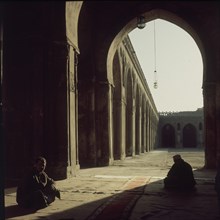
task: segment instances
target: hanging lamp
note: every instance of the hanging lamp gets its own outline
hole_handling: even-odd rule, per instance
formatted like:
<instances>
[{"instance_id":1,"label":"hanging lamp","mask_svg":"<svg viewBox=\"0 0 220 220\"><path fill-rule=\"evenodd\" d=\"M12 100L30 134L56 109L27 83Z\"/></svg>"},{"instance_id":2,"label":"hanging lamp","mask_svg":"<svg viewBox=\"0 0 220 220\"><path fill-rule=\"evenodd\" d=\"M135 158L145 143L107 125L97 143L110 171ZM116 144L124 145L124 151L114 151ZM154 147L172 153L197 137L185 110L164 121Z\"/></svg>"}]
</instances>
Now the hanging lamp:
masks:
<instances>
[{"instance_id":1,"label":"hanging lamp","mask_svg":"<svg viewBox=\"0 0 220 220\"><path fill-rule=\"evenodd\" d=\"M157 76L157 70L156 55L156 22L154 19L154 84L153 84L155 89L159 88L158 87Z\"/></svg>"},{"instance_id":2,"label":"hanging lamp","mask_svg":"<svg viewBox=\"0 0 220 220\"><path fill-rule=\"evenodd\" d=\"M145 17L141 15L142 16L138 16L137 19L137 27L140 29L142 29L146 26L145 21Z\"/></svg>"}]
</instances>

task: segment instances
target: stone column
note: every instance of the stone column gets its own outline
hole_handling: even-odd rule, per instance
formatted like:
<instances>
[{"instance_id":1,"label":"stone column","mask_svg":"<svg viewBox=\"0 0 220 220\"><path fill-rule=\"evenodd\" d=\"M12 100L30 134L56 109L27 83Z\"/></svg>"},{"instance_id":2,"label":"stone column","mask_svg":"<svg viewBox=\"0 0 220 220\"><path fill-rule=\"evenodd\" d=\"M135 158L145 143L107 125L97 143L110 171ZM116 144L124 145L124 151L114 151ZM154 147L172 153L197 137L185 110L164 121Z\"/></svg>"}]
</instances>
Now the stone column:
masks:
<instances>
[{"instance_id":1,"label":"stone column","mask_svg":"<svg viewBox=\"0 0 220 220\"><path fill-rule=\"evenodd\" d=\"M125 104L125 100L123 96L121 99L114 100L114 123L114 155L116 158L117 159L124 159L125 157L125 142L126 136L125 129L126 119Z\"/></svg>"},{"instance_id":2,"label":"stone column","mask_svg":"<svg viewBox=\"0 0 220 220\"><path fill-rule=\"evenodd\" d=\"M0 135L0 147L1 145L0 152L0 172L1 176L0 185L0 211L2 219L5 219L5 207L4 192L5 180L3 177L5 176L5 172L7 171L4 170L5 166L5 150L4 152L5 145L3 139L3 120L1 116L0 118L0 130L1 128ZM0 46L1 44L0 51L0 81L1 85L0 100L0 113L2 117L2 85L3 67L3 46L2 48L3 42L3 29L2 14L2 10L0 7Z\"/></svg>"},{"instance_id":3,"label":"stone column","mask_svg":"<svg viewBox=\"0 0 220 220\"><path fill-rule=\"evenodd\" d=\"M155 121L153 121L153 148L151 149L155 149L156 143L156 130Z\"/></svg>"},{"instance_id":4,"label":"stone column","mask_svg":"<svg viewBox=\"0 0 220 220\"><path fill-rule=\"evenodd\" d=\"M122 92L121 109L121 159L124 159L126 156L126 104L125 91L123 87Z\"/></svg>"},{"instance_id":5,"label":"stone column","mask_svg":"<svg viewBox=\"0 0 220 220\"><path fill-rule=\"evenodd\" d=\"M216 159L220 160L220 134L219 136L220 132L220 82L218 82L216 86L216 121L215 119L216 125Z\"/></svg>"},{"instance_id":6,"label":"stone column","mask_svg":"<svg viewBox=\"0 0 220 220\"><path fill-rule=\"evenodd\" d=\"M149 136L150 132L150 125L149 120L150 122L149 115L149 107L147 107L147 113L146 128L147 128L146 131L146 150L148 153L150 149L149 148L149 144L150 134Z\"/></svg>"},{"instance_id":7,"label":"stone column","mask_svg":"<svg viewBox=\"0 0 220 220\"><path fill-rule=\"evenodd\" d=\"M95 85L94 81L92 79L88 80L80 80L78 85L79 89L78 110L78 125L79 133L78 137L79 151L79 156L80 166L83 167L92 166L96 166L97 164L97 148L96 143L95 122Z\"/></svg>"},{"instance_id":8,"label":"stone column","mask_svg":"<svg viewBox=\"0 0 220 220\"><path fill-rule=\"evenodd\" d=\"M78 121L78 99L77 76L78 54L77 50L73 47L69 45L69 54L67 64L67 79L68 83L67 96L67 112L68 134L68 173L75 176L76 174L76 170L79 169L78 147L78 123L74 123Z\"/></svg>"},{"instance_id":9,"label":"stone column","mask_svg":"<svg viewBox=\"0 0 220 220\"><path fill-rule=\"evenodd\" d=\"M71 171L72 160L70 163L70 158L74 159L71 154L71 158L70 155L76 143L71 143L72 150L70 150L69 140L74 131L73 126L69 130L68 123L68 117L72 118L73 116L75 119L75 110L71 112L71 104L73 108L73 101L75 104L75 99L70 103L68 105L68 98L73 96L72 92L68 91L68 85L75 87L75 83L73 79L75 76L74 67L68 64L69 57L74 66L74 59L73 50L70 55L68 49L69 45L59 41L55 42L50 42L48 45L48 57L47 64L48 68L44 77L45 82L44 86L45 92L44 116L45 138L45 147L43 150L48 159L48 164L47 168L49 172L52 176L56 176L60 179L66 178L69 174L67 168L68 166ZM70 75L72 79L67 79ZM38 119L35 115L33 118Z\"/></svg>"},{"instance_id":10,"label":"stone column","mask_svg":"<svg viewBox=\"0 0 220 220\"><path fill-rule=\"evenodd\" d=\"M137 150L137 154L140 154L141 153L141 149L142 141L141 142L142 134L142 129L141 131L142 125L141 127L142 121L142 109L140 105L138 108L139 113L138 114L139 118L138 116L138 121L135 123L138 123L137 139L137 145L138 143Z\"/></svg>"},{"instance_id":11,"label":"stone column","mask_svg":"<svg viewBox=\"0 0 220 220\"><path fill-rule=\"evenodd\" d=\"M98 165L102 166L105 165L110 165L113 161L113 151L112 147L113 143L112 144L113 138L112 140L113 134L112 135L113 130L113 126L112 107L113 103L112 96L112 85L110 85L107 81L103 82L104 81L98 81L97 83L96 81L95 94L95 111L96 125L96 137L97 143L96 141L97 149L97 160Z\"/></svg>"},{"instance_id":12,"label":"stone column","mask_svg":"<svg viewBox=\"0 0 220 220\"><path fill-rule=\"evenodd\" d=\"M151 114L150 112L149 123L149 151L153 150L152 149L152 121Z\"/></svg>"},{"instance_id":13,"label":"stone column","mask_svg":"<svg viewBox=\"0 0 220 220\"><path fill-rule=\"evenodd\" d=\"M133 111L132 102L130 103L129 104L127 100L126 107L126 156L132 156L133 148L133 125L132 127L133 121ZM130 97L131 99L132 101L132 97Z\"/></svg>"},{"instance_id":14,"label":"stone column","mask_svg":"<svg viewBox=\"0 0 220 220\"><path fill-rule=\"evenodd\" d=\"M181 140L182 126L182 124L180 124L181 127L179 129L175 129L176 133L176 148L182 148Z\"/></svg>"},{"instance_id":15,"label":"stone column","mask_svg":"<svg viewBox=\"0 0 220 220\"><path fill-rule=\"evenodd\" d=\"M136 132L136 125L135 127L136 119L136 112L135 101L136 100L132 99L133 100L132 104L133 103L132 120L132 127L131 125L132 129L132 134L131 132L132 140L132 156L135 156L136 152L135 152Z\"/></svg>"},{"instance_id":16,"label":"stone column","mask_svg":"<svg viewBox=\"0 0 220 220\"><path fill-rule=\"evenodd\" d=\"M146 152L146 135L147 137L146 128L146 112L144 111L142 115L143 115L142 126L142 143L141 150L142 148L141 152L143 153Z\"/></svg>"},{"instance_id":17,"label":"stone column","mask_svg":"<svg viewBox=\"0 0 220 220\"><path fill-rule=\"evenodd\" d=\"M205 133L205 167L208 168L213 168L215 167L216 155L216 143L217 145L216 138L217 133L216 126L216 87L215 83L205 83L203 88L204 94L204 113Z\"/></svg>"},{"instance_id":18,"label":"stone column","mask_svg":"<svg viewBox=\"0 0 220 220\"><path fill-rule=\"evenodd\" d=\"M198 133L198 148L203 148L203 134L201 130L199 130Z\"/></svg>"}]
</instances>

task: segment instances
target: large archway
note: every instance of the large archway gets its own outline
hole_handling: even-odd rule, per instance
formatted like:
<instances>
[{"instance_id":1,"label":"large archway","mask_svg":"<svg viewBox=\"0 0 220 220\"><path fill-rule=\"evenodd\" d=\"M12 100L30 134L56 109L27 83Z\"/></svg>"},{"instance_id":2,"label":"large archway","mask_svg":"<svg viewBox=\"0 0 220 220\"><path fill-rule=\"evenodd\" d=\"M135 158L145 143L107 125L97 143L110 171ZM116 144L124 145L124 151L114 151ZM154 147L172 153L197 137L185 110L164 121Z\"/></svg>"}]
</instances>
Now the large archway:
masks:
<instances>
[{"instance_id":1,"label":"large archway","mask_svg":"<svg viewBox=\"0 0 220 220\"><path fill-rule=\"evenodd\" d=\"M178 26L162 19L157 19L146 23L146 27L141 30L137 28L129 33L129 38L130 38L136 54L144 73L158 111L161 112L174 112L193 111L203 107L203 95L202 91L203 71L203 66L201 54L199 49L193 38L184 30ZM157 87L153 86L157 82Z\"/></svg>"},{"instance_id":2,"label":"large archway","mask_svg":"<svg viewBox=\"0 0 220 220\"><path fill-rule=\"evenodd\" d=\"M197 22L204 19L202 17L196 18L188 15L191 13L195 15L198 6L186 3L182 4L169 2L158 4L151 4L138 2L136 3L123 3L117 4L117 11L113 4L105 2L105 7L101 9L99 3L85 3L89 13L94 16L93 25L92 36L93 37L88 40L95 39L92 45L87 48L88 44L83 44L87 46L79 45L85 48L83 51L89 52L84 55L82 53L82 59L84 59L88 56L94 61L92 67L94 67L95 79L105 81L107 86L104 89L104 84L100 85L100 89L105 93L96 93L96 99L107 101L101 110L107 114L111 114L108 107L110 100L108 95L111 94L111 85L113 81L113 58L116 50L124 37L136 27L136 19L140 14L145 16L146 22L159 18L166 20L175 24L182 28L190 34L198 45L202 55L204 67L204 79L203 88L207 91L211 92L215 90L215 85L208 84L207 82L212 82L215 77L216 70L211 71L214 66L216 67L216 58L213 52L214 48L215 48L213 44L208 44L206 40L209 39L209 30L210 26L205 22ZM206 135L206 139L212 147L206 148L206 165L210 167L214 165L214 164L210 158L215 158L216 152L216 138L210 139L216 129L215 120L216 115L215 112L216 103L214 92L211 100L205 99L205 116L208 111L208 116L211 121L208 126L211 135ZM105 138L107 134L113 126L112 125L111 117L107 118L103 118L101 115L97 114L97 120L102 122L96 128L97 132L101 130L101 126L104 126L104 130L106 133L96 146L99 149L98 145L102 143L105 149L110 149L112 141L110 136L110 140ZM114 10L114 15L118 18L116 23L115 19L111 19L112 10ZM91 58L90 51L96 51L96 55ZM103 21L102 16L105 17L105 25L103 25ZM209 54L209 58L207 61L205 54ZM206 74L208 67L209 69L210 75ZM92 11L97 11L98 8L99 13L92 13ZM179 10L183 7L188 9L186 10ZM133 9L131 15L129 9ZM80 27L86 27L82 23ZM206 97L207 92L204 92L204 96ZM91 37L84 34L84 37ZM90 24L93 22L88 19ZM120 16L122 12L124 16ZM217 38L213 36L213 40ZM208 120L206 116L204 120ZM109 155L105 155L107 159ZM202 27L200 23L204 24ZM98 104L97 107L99 109Z\"/></svg>"},{"instance_id":3,"label":"large archway","mask_svg":"<svg viewBox=\"0 0 220 220\"><path fill-rule=\"evenodd\" d=\"M145 17L146 20L150 21L156 18L164 19L165 20L175 24L180 27L184 30L193 38L199 49L201 53L201 56L203 60L203 80L205 80L206 76L206 63L204 49L201 41L200 38L195 30L185 21L179 17L175 14L171 13L167 10L155 9L156 10L152 10L150 14L146 13L143 13ZM129 33L128 29L132 26L132 22L123 27L125 28L119 33L123 33L124 32ZM117 42L117 37L116 37L113 42L112 45L116 46L113 44ZM110 59L112 58L108 57L108 61L112 60ZM111 75L111 70L107 72ZM110 55L111 47L110 49L109 53ZM206 161L206 167L207 165L207 159ZM127 28L127 32L126 32L126 28ZM170 144L174 146L176 145ZM120 34L117 35L120 36Z\"/></svg>"}]
</instances>

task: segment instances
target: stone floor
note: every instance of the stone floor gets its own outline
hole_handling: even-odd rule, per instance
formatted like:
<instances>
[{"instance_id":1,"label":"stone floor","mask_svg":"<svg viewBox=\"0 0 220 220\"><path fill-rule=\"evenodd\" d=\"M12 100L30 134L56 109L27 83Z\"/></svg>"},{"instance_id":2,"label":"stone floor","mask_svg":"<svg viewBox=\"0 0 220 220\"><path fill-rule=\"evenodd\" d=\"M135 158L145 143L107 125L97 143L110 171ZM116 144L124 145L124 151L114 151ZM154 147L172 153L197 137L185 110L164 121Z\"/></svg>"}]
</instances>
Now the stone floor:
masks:
<instances>
[{"instance_id":1,"label":"stone floor","mask_svg":"<svg viewBox=\"0 0 220 220\"><path fill-rule=\"evenodd\" d=\"M189 151L178 149L158 149L148 153L142 154L133 158L127 158L123 161L115 161L113 166L84 169L80 169L78 175L69 179L57 181L57 186L61 191L61 200L58 199L48 207L37 211L20 209L17 205L15 199L15 194L16 188L5 188L5 213L6 219L21 220L83 220L155 220L159 219L162 220L214 220L220 219L218 212L217 196L214 187L215 170L207 170L203 169L204 163L204 150L187 149ZM175 192L170 192L163 189L163 179L173 163L172 156L177 153L181 154L184 160L188 162L192 165L197 183L197 190L191 193Z\"/></svg>"}]
</instances>

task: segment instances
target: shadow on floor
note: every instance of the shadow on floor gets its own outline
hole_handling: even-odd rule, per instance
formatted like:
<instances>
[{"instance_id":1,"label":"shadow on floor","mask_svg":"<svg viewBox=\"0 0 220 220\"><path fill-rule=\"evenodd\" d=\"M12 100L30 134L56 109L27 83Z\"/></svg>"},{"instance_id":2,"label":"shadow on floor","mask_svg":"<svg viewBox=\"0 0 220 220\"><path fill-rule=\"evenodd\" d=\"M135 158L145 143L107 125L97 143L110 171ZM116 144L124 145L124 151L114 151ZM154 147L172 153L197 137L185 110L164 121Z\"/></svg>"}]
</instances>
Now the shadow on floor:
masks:
<instances>
[{"instance_id":1,"label":"shadow on floor","mask_svg":"<svg viewBox=\"0 0 220 220\"><path fill-rule=\"evenodd\" d=\"M207 185L207 180L201 179L197 179L197 190L194 192L184 192L168 191L163 188L163 179L155 179L151 178L149 183L140 186L138 181L131 182L132 188L118 193L116 188L115 193L111 196L89 202L84 201L84 205L80 205L66 209L65 203L75 199L77 198L76 192L71 194L72 188L61 189L61 192L65 193L70 197L68 197L59 203L62 208L59 212L53 212L53 203L48 211L42 212L45 214L36 215L35 210L24 210L15 205L10 206L5 208L6 218L21 217L22 220L29 219L39 219L46 218L56 220L104 220L119 220L123 219L130 220L155 220L159 219L168 220L172 219L185 220L217 220L217 205L216 194L213 185L213 181L209 181ZM87 191L88 195L85 196L90 196L91 192ZM101 179L94 180L95 181L105 181ZM79 194L78 193L78 198L83 199ZM98 193L105 193L100 190Z\"/></svg>"},{"instance_id":2,"label":"shadow on floor","mask_svg":"<svg viewBox=\"0 0 220 220\"><path fill-rule=\"evenodd\" d=\"M37 211L33 209L26 209L22 208L17 205L11 205L13 206L6 207L5 210L5 217L7 218L11 218L16 217L23 216L34 213Z\"/></svg>"}]
</instances>

